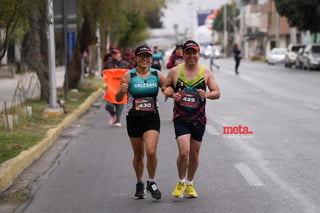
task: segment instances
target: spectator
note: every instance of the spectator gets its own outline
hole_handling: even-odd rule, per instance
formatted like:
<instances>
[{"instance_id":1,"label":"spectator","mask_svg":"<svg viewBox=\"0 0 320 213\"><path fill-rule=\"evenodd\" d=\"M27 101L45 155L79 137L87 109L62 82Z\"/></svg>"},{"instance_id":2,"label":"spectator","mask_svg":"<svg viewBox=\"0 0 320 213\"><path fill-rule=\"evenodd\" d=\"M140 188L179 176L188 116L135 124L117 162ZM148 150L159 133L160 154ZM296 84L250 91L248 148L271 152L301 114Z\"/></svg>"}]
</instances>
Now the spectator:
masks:
<instances>
[{"instance_id":1,"label":"spectator","mask_svg":"<svg viewBox=\"0 0 320 213\"><path fill-rule=\"evenodd\" d=\"M168 68L166 69L171 69L173 67L177 66L179 64L183 63L183 45L176 45L176 47L172 54L171 55L168 62L166 66Z\"/></svg>"},{"instance_id":2,"label":"spectator","mask_svg":"<svg viewBox=\"0 0 320 213\"><path fill-rule=\"evenodd\" d=\"M114 48L111 53L111 59L108 60L105 64L104 68L104 72L107 72L108 69L117 69L115 68L123 69L127 69L129 66L129 64L121 58L121 54L119 49ZM121 127L121 125L120 120L123 109L123 104L121 104L111 103L110 101L106 101L106 104L105 109L109 112L111 117L109 121L109 125L113 125L117 127ZM108 85L106 85L106 90L108 89Z\"/></svg>"},{"instance_id":3,"label":"spectator","mask_svg":"<svg viewBox=\"0 0 320 213\"><path fill-rule=\"evenodd\" d=\"M152 53L152 59L151 68L157 69L157 70L161 71L161 63L164 64L163 61L163 55L161 51L159 50L158 46L154 46L154 49Z\"/></svg>"}]
</instances>

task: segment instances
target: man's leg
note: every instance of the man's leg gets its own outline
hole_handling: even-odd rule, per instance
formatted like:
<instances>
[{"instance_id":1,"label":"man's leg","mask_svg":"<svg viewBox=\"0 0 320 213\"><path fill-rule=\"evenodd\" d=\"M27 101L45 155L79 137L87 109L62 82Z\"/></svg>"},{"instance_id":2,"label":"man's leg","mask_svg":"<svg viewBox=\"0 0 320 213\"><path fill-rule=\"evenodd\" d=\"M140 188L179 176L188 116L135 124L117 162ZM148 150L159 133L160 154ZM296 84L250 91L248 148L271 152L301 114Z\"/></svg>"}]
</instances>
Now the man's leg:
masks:
<instances>
[{"instance_id":1,"label":"man's leg","mask_svg":"<svg viewBox=\"0 0 320 213\"><path fill-rule=\"evenodd\" d=\"M180 180L186 179L185 178L185 176L187 171L189 158L190 146L190 142L191 136L190 134L186 134L186 135L179 136L177 139L177 143L179 152L177 159L177 165L178 173Z\"/></svg>"},{"instance_id":2,"label":"man's leg","mask_svg":"<svg viewBox=\"0 0 320 213\"><path fill-rule=\"evenodd\" d=\"M201 142L197 141L198 140L191 139L190 147L189 158L188 172L187 179L188 181L192 181L193 179L199 164L199 153L201 145Z\"/></svg>"},{"instance_id":3,"label":"man's leg","mask_svg":"<svg viewBox=\"0 0 320 213\"><path fill-rule=\"evenodd\" d=\"M191 135L189 134L185 134L178 137L177 138L177 143L179 151L179 153L177 159L177 167L179 178L179 180L176 185L174 191L173 189L172 195L177 198L183 198L184 192L186 187L185 182L185 176L187 171L188 165L189 156L190 148L190 143Z\"/></svg>"}]
</instances>

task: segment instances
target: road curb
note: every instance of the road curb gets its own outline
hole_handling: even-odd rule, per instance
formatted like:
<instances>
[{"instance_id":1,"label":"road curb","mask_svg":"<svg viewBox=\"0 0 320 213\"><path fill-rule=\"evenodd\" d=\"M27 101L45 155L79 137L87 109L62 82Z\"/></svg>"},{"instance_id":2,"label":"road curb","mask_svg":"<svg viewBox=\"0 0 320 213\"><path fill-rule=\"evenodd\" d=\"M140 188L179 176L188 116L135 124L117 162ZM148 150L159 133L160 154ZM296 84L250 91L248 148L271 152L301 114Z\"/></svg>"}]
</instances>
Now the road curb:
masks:
<instances>
[{"instance_id":1,"label":"road curb","mask_svg":"<svg viewBox=\"0 0 320 213\"><path fill-rule=\"evenodd\" d=\"M56 127L48 130L46 139L45 138L35 145L26 150L21 152L18 156L4 162L0 166L0 193L4 191L10 187L13 183L16 178L28 167L42 155L54 142L65 128L69 126L90 107L102 94L104 90L103 88L99 88L98 90L93 93L76 109L72 113L65 117L61 123Z\"/></svg>"}]
</instances>

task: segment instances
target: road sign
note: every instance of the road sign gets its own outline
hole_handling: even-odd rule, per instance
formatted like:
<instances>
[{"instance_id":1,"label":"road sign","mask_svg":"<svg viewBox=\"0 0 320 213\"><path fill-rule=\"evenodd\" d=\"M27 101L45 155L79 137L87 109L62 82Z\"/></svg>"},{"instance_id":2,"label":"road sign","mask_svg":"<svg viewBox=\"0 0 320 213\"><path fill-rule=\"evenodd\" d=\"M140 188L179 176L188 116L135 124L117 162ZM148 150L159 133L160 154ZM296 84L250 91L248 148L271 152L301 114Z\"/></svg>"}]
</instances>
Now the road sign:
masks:
<instances>
[{"instance_id":1,"label":"road sign","mask_svg":"<svg viewBox=\"0 0 320 213\"><path fill-rule=\"evenodd\" d=\"M76 32L72 32L68 31L67 34L67 56L68 62L70 62L72 58L73 53L76 43Z\"/></svg>"}]
</instances>

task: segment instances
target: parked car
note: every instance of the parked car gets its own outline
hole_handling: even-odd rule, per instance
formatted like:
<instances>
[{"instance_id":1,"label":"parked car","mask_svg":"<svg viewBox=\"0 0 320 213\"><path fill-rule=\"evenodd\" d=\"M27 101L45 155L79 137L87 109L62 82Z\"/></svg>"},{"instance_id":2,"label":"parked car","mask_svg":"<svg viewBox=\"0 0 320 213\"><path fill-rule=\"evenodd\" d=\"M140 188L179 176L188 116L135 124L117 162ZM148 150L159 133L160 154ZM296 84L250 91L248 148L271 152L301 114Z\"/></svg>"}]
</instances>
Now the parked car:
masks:
<instances>
[{"instance_id":1,"label":"parked car","mask_svg":"<svg viewBox=\"0 0 320 213\"><path fill-rule=\"evenodd\" d=\"M206 59L209 58L213 57L217 59L220 58L222 58L222 55L220 51L221 50L221 46L217 45L212 46L211 44L205 46L203 46L205 45L201 46L200 51L200 55Z\"/></svg>"},{"instance_id":2,"label":"parked car","mask_svg":"<svg viewBox=\"0 0 320 213\"><path fill-rule=\"evenodd\" d=\"M297 53L300 48L305 46L306 45L296 44L290 44L287 49L286 53L285 54L285 67L291 67L292 65L296 65L296 63Z\"/></svg>"},{"instance_id":3,"label":"parked car","mask_svg":"<svg viewBox=\"0 0 320 213\"><path fill-rule=\"evenodd\" d=\"M266 59L268 64L271 65L277 64L280 63L284 63L285 59L286 48L274 48L267 54L267 58Z\"/></svg>"},{"instance_id":4,"label":"parked car","mask_svg":"<svg viewBox=\"0 0 320 213\"><path fill-rule=\"evenodd\" d=\"M302 56L302 66L303 68L308 70L315 69L320 69L320 44L310 44L306 46Z\"/></svg>"},{"instance_id":5,"label":"parked car","mask_svg":"<svg viewBox=\"0 0 320 213\"><path fill-rule=\"evenodd\" d=\"M298 50L295 64L296 68L302 69L303 65L303 54L305 47L306 46L299 48L299 50Z\"/></svg>"},{"instance_id":6,"label":"parked car","mask_svg":"<svg viewBox=\"0 0 320 213\"><path fill-rule=\"evenodd\" d=\"M211 57L212 53L212 46L209 44L200 44L200 56L205 58L206 59Z\"/></svg>"}]
</instances>

